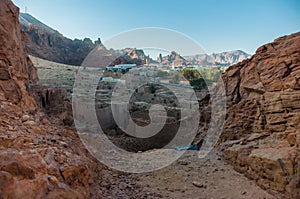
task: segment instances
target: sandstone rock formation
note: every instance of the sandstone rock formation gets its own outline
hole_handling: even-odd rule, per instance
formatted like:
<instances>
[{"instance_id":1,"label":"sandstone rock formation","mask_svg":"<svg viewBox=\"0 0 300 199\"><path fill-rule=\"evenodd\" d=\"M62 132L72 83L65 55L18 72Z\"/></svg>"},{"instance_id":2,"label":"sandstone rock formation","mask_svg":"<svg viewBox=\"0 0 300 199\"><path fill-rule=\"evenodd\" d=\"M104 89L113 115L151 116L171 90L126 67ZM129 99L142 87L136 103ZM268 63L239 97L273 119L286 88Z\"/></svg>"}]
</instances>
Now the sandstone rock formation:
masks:
<instances>
[{"instance_id":1,"label":"sandstone rock formation","mask_svg":"<svg viewBox=\"0 0 300 199\"><path fill-rule=\"evenodd\" d=\"M163 58L162 59L162 55L161 52L157 58L157 62L160 63L162 62Z\"/></svg>"},{"instance_id":2,"label":"sandstone rock formation","mask_svg":"<svg viewBox=\"0 0 300 199\"><path fill-rule=\"evenodd\" d=\"M10 2L6 4L5 1L1 1L0 14L0 20L1 24L0 33L0 43L1 41L0 50L0 101L4 101L19 105L25 109L35 109L35 103L32 97L28 96L27 89L30 83L35 83L38 79L36 69L33 65L29 58L25 49L25 44L20 41L26 37L20 30L18 19L18 9Z\"/></svg>"},{"instance_id":3,"label":"sandstone rock formation","mask_svg":"<svg viewBox=\"0 0 300 199\"><path fill-rule=\"evenodd\" d=\"M170 53L172 54L162 57L162 61L159 63L165 65L182 66L187 65L188 62L181 56L177 53L173 51L173 52Z\"/></svg>"},{"instance_id":4,"label":"sandstone rock formation","mask_svg":"<svg viewBox=\"0 0 300 199\"><path fill-rule=\"evenodd\" d=\"M49 27L33 17L29 14L25 13L21 13L19 18L21 24L21 28L27 36L27 46L30 54L37 57L60 63L68 64L73 65L81 65L82 62L91 50L95 48L97 44L101 44L100 38L94 44L90 39L86 38L82 40L76 39L72 40L65 37L57 31Z\"/></svg>"},{"instance_id":5,"label":"sandstone rock formation","mask_svg":"<svg viewBox=\"0 0 300 199\"><path fill-rule=\"evenodd\" d=\"M33 97L29 95L28 91L30 84L37 81L36 71L27 55L23 41L24 37L20 30L18 19L19 9L15 7L11 1L0 1L0 39L1 43L0 50L1 69L0 78L0 141L0 156L1 160L0 167L0 195L4 198L24 198L24 196L31 198L55 198L59 197L70 198L86 198L90 196L91 192L90 188L93 181L92 172L91 168L96 165L91 158L87 158L85 150L77 144L72 142L78 140L76 133L70 129L60 128L54 123L48 120L46 116L38 110L37 106ZM72 148L77 145L78 147Z\"/></svg>"},{"instance_id":6,"label":"sandstone rock formation","mask_svg":"<svg viewBox=\"0 0 300 199\"><path fill-rule=\"evenodd\" d=\"M134 63L138 65L145 64L148 57L144 54L143 50L130 48L118 50L107 50L99 38L96 42L92 42L88 37L82 40L76 39L72 40L63 36L62 34L43 23L29 14L27 13L21 13L19 17L21 28L24 31L28 38L26 44L28 48L29 54L40 58L59 63L81 66L82 65L88 67L98 67L119 64Z\"/></svg>"},{"instance_id":7,"label":"sandstone rock formation","mask_svg":"<svg viewBox=\"0 0 300 199\"><path fill-rule=\"evenodd\" d=\"M282 194L283 197L294 198L300 198L300 89L300 32L294 34L276 39L274 42L261 46L251 58L230 67L222 76L226 89L227 104L228 106L227 117L222 135L220 141L232 146L225 150L224 155L229 162L234 165L235 169L243 173L248 177L256 181L258 185L267 190Z\"/></svg>"},{"instance_id":8,"label":"sandstone rock formation","mask_svg":"<svg viewBox=\"0 0 300 199\"><path fill-rule=\"evenodd\" d=\"M117 50L111 49L107 50L105 46L103 44L99 44L90 52L84 60L82 64L82 66L87 67L100 67L113 66L119 64L136 64L137 66L141 65L146 64L146 63L148 59L153 62L153 60L150 60L149 56L145 55L143 50L141 49L132 48L118 49Z\"/></svg>"},{"instance_id":9,"label":"sandstone rock formation","mask_svg":"<svg viewBox=\"0 0 300 199\"><path fill-rule=\"evenodd\" d=\"M13 198L17 199L28 198L98 198L110 196L113 198L131 196L137 198L143 198L140 194L140 189L128 186L129 182L123 181L123 189L119 190L119 183L118 178L128 179L120 174L105 169L90 156L80 140L75 130L61 125L59 122L49 117L39 109L34 99L28 91L32 89L32 84L37 81L36 71L27 55L24 42L22 42L24 38L20 30L20 26L18 20L19 11L10 0L2 0L0 6L0 116L0 198ZM64 95L60 90L56 90L42 89L43 92L38 94L44 101L46 112L50 106L52 112L56 112L60 113L60 105ZM57 106L51 106L56 100ZM43 93L46 90L47 94Z\"/></svg>"},{"instance_id":10,"label":"sandstone rock formation","mask_svg":"<svg viewBox=\"0 0 300 199\"><path fill-rule=\"evenodd\" d=\"M153 61L150 57L145 55L144 51L142 49L130 48L124 48L126 49L121 49L115 50L111 49L110 51L117 57L118 57L115 61L110 64L110 65L123 64L135 64L139 66L140 65L146 64L148 59L150 62L154 62Z\"/></svg>"},{"instance_id":11,"label":"sandstone rock formation","mask_svg":"<svg viewBox=\"0 0 300 199\"><path fill-rule=\"evenodd\" d=\"M58 118L63 124L71 126L73 123L72 106L71 102L67 97L67 93L65 89L59 88L53 88L45 86L37 85L35 85L30 89L39 105L39 109L40 107L48 116L52 116Z\"/></svg>"},{"instance_id":12,"label":"sandstone rock formation","mask_svg":"<svg viewBox=\"0 0 300 199\"><path fill-rule=\"evenodd\" d=\"M225 52L219 53L213 53L209 55L207 54L203 54L188 56L184 56L185 59L191 64L193 64L205 66L229 66L235 64L244 60L245 59L250 57L250 55L246 53L241 50L236 50L234 51Z\"/></svg>"},{"instance_id":13,"label":"sandstone rock formation","mask_svg":"<svg viewBox=\"0 0 300 199\"><path fill-rule=\"evenodd\" d=\"M146 64L147 59L152 63L160 63L166 65L173 65L175 66L192 64L196 65L213 66L229 66L250 57L250 55L240 50L218 53L214 53L210 55L204 54L181 57L178 53L173 52L169 55L163 57L160 55L156 62L144 54L143 50L134 48L116 49L111 49L107 50L103 45L100 39L94 42L93 42L88 38L82 39L84 40L76 39L72 40L63 36L62 34L27 13L20 13L19 20L20 20L21 28L24 31L28 38L26 43L30 55L58 63L73 65L81 65L84 60L85 60L84 65L90 67L95 67L120 64L134 63L138 65ZM85 59L85 58L89 55L89 59Z\"/></svg>"}]
</instances>

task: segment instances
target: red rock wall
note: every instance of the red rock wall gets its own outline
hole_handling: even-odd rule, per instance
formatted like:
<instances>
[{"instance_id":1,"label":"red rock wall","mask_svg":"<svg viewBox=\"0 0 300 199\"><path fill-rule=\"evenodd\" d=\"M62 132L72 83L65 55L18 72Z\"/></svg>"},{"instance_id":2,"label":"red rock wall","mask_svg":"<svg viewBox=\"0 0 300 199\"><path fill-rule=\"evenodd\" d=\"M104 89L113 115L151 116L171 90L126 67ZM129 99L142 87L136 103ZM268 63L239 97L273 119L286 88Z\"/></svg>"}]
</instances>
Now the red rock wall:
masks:
<instances>
[{"instance_id":1,"label":"red rock wall","mask_svg":"<svg viewBox=\"0 0 300 199\"><path fill-rule=\"evenodd\" d=\"M24 34L21 33L18 20L19 9L9 0L1 0L0 3L0 198L13 198L17 199L26 198L93 198L102 197L100 196L96 170L101 171L101 165L97 164L89 155L87 151L81 143L75 130L61 126L54 120L52 120L39 110L34 98L28 92L31 83L37 82L37 75L36 71L27 55L24 43Z\"/></svg>"},{"instance_id":2,"label":"red rock wall","mask_svg":"<svg viewBox=\"0 0 300 199\"><path fill-rule=\"evenodd\" d=\"M20 26L18 20L19 13L19 9L13 5L11 1L6 0L2 0L0 3L0 71L0 101L6 101L11 102L15 104L19 104L25 108L34 109L35 105L33 98L29 96L26 88L29 84L38 80L37 73L35 68L27 55L25 46L23 41L24 35L20 30Z\"/></svg>"},{"instance_id":3,"label":"red rock wall","mask_svg":"<svg viewBox=\"0 0 300 199\"><path fill-rule=\"evenodd\" d=\"M225 150L225 157L237 170L246 174L249 178L253 179L262 187L268 190L283 194L283 196L295 198L300 197L300 33L296 33L291 35L282 37L257 49L256 53L251 58L230 67L222 76L225 83L228 109L228 114L220 141L225 142L229 140L240 140L240 144L235 145Z\"/></svg>"}]
</instances>

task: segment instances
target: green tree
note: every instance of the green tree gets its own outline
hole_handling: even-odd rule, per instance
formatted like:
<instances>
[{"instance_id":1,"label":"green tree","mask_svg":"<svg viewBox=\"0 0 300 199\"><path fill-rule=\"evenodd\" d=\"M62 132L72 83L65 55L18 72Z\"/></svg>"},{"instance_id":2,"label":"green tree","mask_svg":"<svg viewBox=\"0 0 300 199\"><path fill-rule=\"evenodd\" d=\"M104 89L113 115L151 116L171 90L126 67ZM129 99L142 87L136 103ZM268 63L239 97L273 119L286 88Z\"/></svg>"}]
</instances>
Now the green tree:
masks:
<instances>
[{"instance_id":1,"label":"green tree","mask_svg":"<svg viewBox=\"0 0 300 199\"><path fill-rule=\"evenodd\" d=\"M203 89L207 90L208 88L205 80L201 77L195 80L190 81L190 85L193 86L194 89L197 90L203 90Z\"/></svg>"},{"instance_id":2,"label":"green tree","mask_svg":"<svg viewBox=\"0 0 300 199\"><path fill-rule=\"evenodd\" d=\"M199 71L193 68L188 67L184 69L183 69L181 73L185 79L189 81L196 80L202 77L202 76Z\"/></svg>"}]
</instances>

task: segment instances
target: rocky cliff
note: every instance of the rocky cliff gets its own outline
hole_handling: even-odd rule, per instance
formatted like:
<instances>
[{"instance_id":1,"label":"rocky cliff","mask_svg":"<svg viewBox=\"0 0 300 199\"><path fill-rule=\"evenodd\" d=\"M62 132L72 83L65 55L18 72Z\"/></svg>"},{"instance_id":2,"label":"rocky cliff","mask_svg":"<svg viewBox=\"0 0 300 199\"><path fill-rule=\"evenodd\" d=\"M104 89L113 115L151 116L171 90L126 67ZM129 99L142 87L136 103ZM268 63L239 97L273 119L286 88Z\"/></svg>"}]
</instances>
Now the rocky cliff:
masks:
<instances>
[{"instance_id":1,"label":"rocky cliff","mask_svg":"<svg viewBox=\"0 0 300 199\"><path fill-rule=\"evenodd\" d=\"M226 122L220 140L230 146L224 152L225 159L234 165L235 169L243 173L248 177L256 181L258 185L267 190L282 194L282 197L295 198L300 198L300 32L294 34L276 39L274 42L261 46L252 57L230 67L222 76L225 85L228 109Z\"/></svg>"},{"instance_id":2,"label":"rocky cliff","mask_svg":"<svg viewBox=\"0 0 300 199\"><path fill-rule=\"evenodd\" d=\"M105 198L109 196L113 198L132 195L136 198L143 198L139 195L140 189L132 187L120 190L118 183L119 174L113 172L105 169L90 156L85 148L81 143L79 138L75 130L61 125L61 121L49 117L40 109L29 91L37 80L36 70L27 55L25 44L23 41L24 37L20 30L20 25L18 21L19 9L9 0L1 0L0 6L0 116L0 198L12 198L16 199L29 198ZM41 93L36 94L42 98L41 103L44 103L46 110L55 103L62 104L64 94L59 89L53 90L47 90L43 89ZM110 187L113 182L116 188ZM58 108L54 110L60 112L59 107ZM54 95L59 98L53 98ZM126 182L123 186L127 186Z\"/></svg>"},{"instance_id":3,"label":"rocky cliff","mask_svg":"<svg viewBox=\"0 0 300 199\"><path fill-rule=\"evenodd\" d=\"M57 31L44 24L29 14L25 13L21 13L19 17L21 28L24 31L28 38L27 43L28 50L31 55L52 61L60 63L68 64L73 65L81 65L82 62L91 50L95 48L97 44L101 44L101 41L99 40L94 43L90 39L86 38L82 40L76 39L72 40L65 37Z\"/></svg>"},{"instance_id":4,"label":"rocky cliff","mask_svg":"<svg viewBox=\"0 0 300 199\"><path fill-rule=\"evenodd\" d=\"M88 38L82 40L76 39L72 40L63 36L62 34L38 20L29 14L25 13L20 13L19 20L20 20L21 28L25 33L28 38L26 44L28 48L29 54L40 58L59 63L81 66L82 65L89 67L95 67L119 64L134 63L138 65L145 64L148 58L141 49L128 48L119 50L112 50L114 49L107 50L100 40L93 42Z\"/></svg>"},{"instance_id":5,"label":"rocky cliff","mask_svg":"<svg viewBox=\"0 0 300 199\"><path fill-rule=\"evenodd\" d=\"M0 50L0 102L9 102L14 104L20 106L25 109L35 109L35 103L33 98L28 95L27 90L30 83L34 83L38 80L36 68L33 65L27 54L24 42L20 42L26 37L20 30L18 19L18 9L11 4L13 3L4 3L7 1L1 1L0 14L0 43L1 41Z\"/></svg>"}]
</instances>

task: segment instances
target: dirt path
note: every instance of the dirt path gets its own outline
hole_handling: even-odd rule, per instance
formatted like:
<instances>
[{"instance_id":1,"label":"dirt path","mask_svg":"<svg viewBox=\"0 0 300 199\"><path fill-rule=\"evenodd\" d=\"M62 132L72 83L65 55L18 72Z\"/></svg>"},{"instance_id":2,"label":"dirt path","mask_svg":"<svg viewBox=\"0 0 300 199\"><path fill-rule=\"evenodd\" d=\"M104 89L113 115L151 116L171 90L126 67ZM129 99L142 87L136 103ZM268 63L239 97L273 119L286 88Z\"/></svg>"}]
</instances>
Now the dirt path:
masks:
<instances>
[{"instance_id":1,"label":"dirt path","mask_svg":"<svg viewBox=\"0 0 300 199\"><path fill-rule=\"evenodd\" d=\"M255 182L250 180L233 170L232 166L226 163L214 152L208 157L204 159L199 159L197 156L197 151L187 151L180 159L171 165L163 169L154 172L143 174L131 174L130 176L137 179L135 184L142 187L144 192L150 196L146 198L165 198L180 199L184 198L188 199L213 198L232 198L236 199L243 198L254 198L258 199L263 198L276 198L258 187Z\"/></svg>"}]
</instances>

